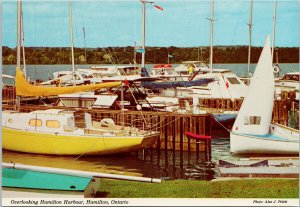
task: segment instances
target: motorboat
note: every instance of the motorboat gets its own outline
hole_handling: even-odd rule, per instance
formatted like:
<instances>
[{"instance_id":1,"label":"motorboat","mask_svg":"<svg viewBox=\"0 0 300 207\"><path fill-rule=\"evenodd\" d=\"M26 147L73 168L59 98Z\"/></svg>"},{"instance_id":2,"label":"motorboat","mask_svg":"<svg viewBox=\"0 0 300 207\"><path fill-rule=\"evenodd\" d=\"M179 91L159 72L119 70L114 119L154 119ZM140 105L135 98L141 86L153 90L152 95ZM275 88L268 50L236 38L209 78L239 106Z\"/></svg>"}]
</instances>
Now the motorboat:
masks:
<instances>
[{"instance_id":1,"label":"motorboat","mask_svg":"<svg viewBox=\"0 0 300 207\"><path fill-rule=\"evenodd\" d=\"M275 80L275 86L276 94L278 97L282 94L280 93L284 91L290 92L291 91L295 92L295 100L299 100L299 88L300 72L288 72L290 73L286 73L282 78Z\"/></svg>"},{"instance_id":2,"label":"motorboat","mask_svg":"<svg viewBox=\"0 0 300 207\"><path fill-rule=\"evenodd\" d=\"M174 68L174 71L180 75L183 76L189 76L193 73L203 69L208 69L208 66L202 61L184 61L178 66Z\"/></svg>"}]
</instances>

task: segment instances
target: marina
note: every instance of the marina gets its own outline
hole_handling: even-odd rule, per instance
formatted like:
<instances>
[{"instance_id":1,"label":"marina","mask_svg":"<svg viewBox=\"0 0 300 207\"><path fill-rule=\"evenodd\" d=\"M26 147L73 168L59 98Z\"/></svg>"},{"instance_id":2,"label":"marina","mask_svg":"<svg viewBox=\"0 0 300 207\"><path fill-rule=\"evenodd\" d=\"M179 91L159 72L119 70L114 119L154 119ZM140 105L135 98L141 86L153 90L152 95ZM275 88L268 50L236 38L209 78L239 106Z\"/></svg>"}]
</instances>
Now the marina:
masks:
<instances>
[{"instance_id":1,"label":"marina","mask_svg":"<svg viewBox=\"0 0 300 207\"><path fill-rule=\"evenodd\" d=\"M147 45L149 31L146 26L148 15L153 18L153 12L150 7L160 12L166 10L158 4L167 2L151 2L142 0L137 2L123 2L119 4L139 5L142 15L139 23L142 29L140 43L129 46L87 48L85 27L79 28L83 30L84 46L77 47L78 29L78 15L73 14L79 2L65 2L66 13L69 27L65 36L71 39L66 47L26 47L24 36L31 38L24 22L27 13L31 14L27 7L31 2L14 1L17 24L16 48L3 47L2 92L2 176L3 197L10 199L26 195L31 198L46 197L72 197L85 198L110 196L109 188L103 190L102 186L115 181L134 183L123 186L131 191L143 190L132 187L139 181L163 186L167 183L186 182L205 183L210 186L224 179L243 179L249 178L268 179L285 178L288 186L291 178L298 182L299 172L299 65L294 57L294 53L299 53L299 49L291 55L286 55L288 50L293 52L295 48L276 47L275 36L277 0L274 0L272 34L268 29L252 40L252 0L250 0L249 35L249 43L248 48L237 42L230 43L234 46L214 45L215 0L205 2L210 9L208 19L209 39L202 43L210 46L174 47L169 41L168 46L155 47L163 43L151 43L152 47ZM259 40L259 47L252 46L253 41ZM35 64L41 60L44 64ZM157 64L155 57L161 61ZM241 58L241 52L245 57Z\"/></svg>"}]
</instances>

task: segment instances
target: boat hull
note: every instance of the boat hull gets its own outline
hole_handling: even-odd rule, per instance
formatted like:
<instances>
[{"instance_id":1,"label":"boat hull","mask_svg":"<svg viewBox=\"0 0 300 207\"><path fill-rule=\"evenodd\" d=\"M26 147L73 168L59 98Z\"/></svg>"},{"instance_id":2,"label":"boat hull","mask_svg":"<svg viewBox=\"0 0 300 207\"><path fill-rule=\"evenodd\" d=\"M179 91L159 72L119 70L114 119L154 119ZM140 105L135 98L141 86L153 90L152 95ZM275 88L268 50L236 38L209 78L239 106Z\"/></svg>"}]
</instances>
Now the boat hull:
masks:
<instances>
[{"instance_id":1,"label":"boat hull","mask_svg":"<svg viewBox=\"0 0 300 207\"><path fill-rule=\"evenodd\" d=\"M74 197L80 198L89 197L93 197L98 190L100 185L100 178L90 178L71 175L35 171L29 170L11 168L7 168L3 167L2 170L2 198L37 198L41 197L43 198L48 197L52 198L57 197L63 197L67 198Z\"/></svg>"},{"instance_id":2,"label":"boat hull","mask_svg":"<svg viewBox=\"0 0 300 207\"><path fill-rule=\"evenodd\" d=\"M135 136L114 137L96 136L83 136L67 135L48 133L35 132L25 131L3 127L2 128L2 145L3 149L22 152L28 153L62 155L100 155L122 153L136 150L150 146L156 141L159 134L155 133L147 135Z\"/></svg>"},{"instance_id":3,"label":"boat hull","mask_svg":"<svg viewBox=\"0 0 300 207\"><path fill-rule=\"evenodd\" d=\"M251 153L260 154L299 154L299 141L293 140L277 140L259 137L252 136L243 134L238 134L230 132L230 150L232 153L239 154L253 154Z\"/></svg>"}]
</instances>

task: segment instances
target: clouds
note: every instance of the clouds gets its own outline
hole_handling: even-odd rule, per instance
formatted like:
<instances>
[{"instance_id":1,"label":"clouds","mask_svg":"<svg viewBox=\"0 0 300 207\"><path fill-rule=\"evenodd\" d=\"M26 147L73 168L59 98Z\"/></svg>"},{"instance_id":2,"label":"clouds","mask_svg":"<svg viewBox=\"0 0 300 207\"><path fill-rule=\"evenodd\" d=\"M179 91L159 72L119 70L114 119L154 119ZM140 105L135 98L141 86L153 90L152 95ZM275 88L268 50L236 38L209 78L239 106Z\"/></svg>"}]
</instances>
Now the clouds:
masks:
<instances>
[{"instance_id":1,"label":"clouds","mask_svg":"<svg viewBox=\"0 0 300 207\"><path fill-rule=\"evenodd\" d=\"M141 45L141 27L142 7L140 1L107 1L72 1L74 42L77 47L83 47L83 27L85 27L86 35L86 43L88 47L119 46L134 45L134 41ZM206 0L183 1L175 0L165 0L154 2L165 9L163 11L157 10L151 5L147 5L146 16L147 25L146 32L146 45L153 46L188 46L209 45L209 22L206 18L210 16L210 1ZM23 5L25 37L25 45L30 46L58 46L66 47L70 45L69 24L69 1L25 1ZM249 1L215 0L214 11L215 18L214 29L214 45L247 45L248 41ZM276 34L276 46L298 46L299 40L299 9L297 0L284 1L278 0ZM266 34L272 33L273 1L254 0L253 7L253 45L262 45ZM14 48L16 44L16 1L3 2L2 28L3 36L3 44Z\"/></svg>"}]
</instances>

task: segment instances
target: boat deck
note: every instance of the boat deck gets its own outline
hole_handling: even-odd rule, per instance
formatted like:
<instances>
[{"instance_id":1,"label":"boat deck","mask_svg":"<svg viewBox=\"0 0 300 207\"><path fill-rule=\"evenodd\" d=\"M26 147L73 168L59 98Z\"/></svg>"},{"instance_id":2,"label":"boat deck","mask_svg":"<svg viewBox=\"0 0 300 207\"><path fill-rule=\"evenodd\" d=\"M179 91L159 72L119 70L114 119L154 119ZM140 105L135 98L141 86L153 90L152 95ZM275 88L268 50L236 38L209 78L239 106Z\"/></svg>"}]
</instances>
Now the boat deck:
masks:
<instances>
[{"instance_id":1,"label":"boat deck","mask_svg":"<svg viewBox=\"0 0 300 207\"><path fill-rule=\"evenodd\" d=\"M277 158L271 157L271 158L252 160L248 159L232 160L220 160L217 164L217 170L220 177L232 177L247 178L257 177L257 178L261 177L268 178L299 178L299 158L295 157L287 158Z\"/></svg>"}]
</instances>

